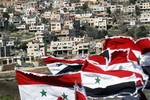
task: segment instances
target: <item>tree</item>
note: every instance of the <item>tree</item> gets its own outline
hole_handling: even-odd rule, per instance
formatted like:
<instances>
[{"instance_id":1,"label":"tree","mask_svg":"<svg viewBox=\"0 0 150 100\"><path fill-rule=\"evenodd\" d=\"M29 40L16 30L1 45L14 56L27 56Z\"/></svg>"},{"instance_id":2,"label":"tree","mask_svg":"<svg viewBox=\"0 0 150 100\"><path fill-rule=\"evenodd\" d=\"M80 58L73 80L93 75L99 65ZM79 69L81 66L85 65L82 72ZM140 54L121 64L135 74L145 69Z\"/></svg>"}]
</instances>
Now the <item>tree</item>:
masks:
<instances>
[{"instance_id":1,"label":"tree","mask_svg":"<svg viewBox=\"0 0 150 100\"><path fill-rule=\"evenodd\" d=\"M111 12L110 7L108 7L106 12L109 14L111 14Z\"/></svg>"},{"instance_id":2,"label":"tree","mask_svg":"<svg viewBox=\"0 0 150 100\"><path fill-rule=\"evenodd\" d=\"M129 31L125 34L132 37L135 38L135 33L136 27L131 27L131 28L127 30Z\"/></svg>"},{"instance_id":3,"label":"tree","mask_svg":"<svg viewBox=\"0 0 150 100\"><path fill-rule=\"evenodd\" d=\"M9 15L7 12L3 12L2 15L4 19L4 29L5 31L9 29L8 28L9 22L8 21L10 16Z\"/></svg>"},{"instance_id":4,"label":"tree","mask_svg":"<svg viewBox=\"0 0 150 100\"><path fill-rule=\"evenodd\" d=\"M9 31L13 32L17 30L14 24L9 24L8 27L8 31Z\"/></svg>"},{"instance_id":5,"label":"tree","mask_svg":"<svg viewBox=\"0 0 150 100\"><path fill-rule=\"evenodd\" d=\"M81 8L83 11L87 11L88 7L88 2L85 2Z\"/></svg>"},{"instance_id":6,"label":"tree","mask_svg":"<svg viewBox=\"0 0 150 100\"><path fill-rule=\"evenodd\" d=\"M22 49L23 51L27 51L27 42L22 42L19 47L19 49Z\"/></svg>"},{"instance_id":7,"label":"tree","mask_svg":"<svg viewBox=\"0 0 150 100\"><path fill-rule=\"evenodd\" d=\"M8 14L9 13L13 13L14 12L14 8L11 6L10 5L7 9Z\"/></svg>"},{"instance_id":8,"label":"tree","mask_svg":"<svg viewBox=\"0 0 150 100\"><path fill-rule=\"evenodd\" d=\"M130 0L128 1L132 4L135 4L136 0Z\"/></svg>"},{"instance_id":9,"label":"tree","mask_svg":"<svg viewBox=\"0 0 150 100\"><path fill-rule=\"evenodd\" d=\"M2 14L3 18L7 18L7 20L8 20L10 16L9 16L8 12L3 12Z\"/></svg>"},{"instance_id":10,"label":"tree","mask_svg":"<svg viewBox=\"0 0 150 100\"><path fill-rule=\"evenodd\" d=\"M66 12L67 12L67 8L63 8L63 11Z\"/></svg>"},{"instance_id":11,"label":"tree","mask_svg":"<svg viewBox=\"0 0 150 100\"><path fill-rule=\"evenodd\" d=\"M120 25L120 29L122 33L126 33L128 30L128 28L124 25Z\"/></svg>"},{"instance_id":12,"label":"tree","mask_svg":"<svg viewBox=\"0 0 150 100\"><path fill-rule=\"evenodd\" d=\"M135 9L137 10L135 12L138 17L141 13L140 9L137 5Z\"/></svg>"},{"instance_id":13,"label":"tree","mask_svg":"<svg viewBox=\"0 0 150 100\"><path fill-rule=\"evenodd\" d=\"M136 31L137 31L136 34L136 38L137 38L148 37L146 36L150 33L149 32L144 26L140 26Z\"/></svg>"},{"instance_id":14,"label":"tree","mask_svg":"<svg viewBox=\"0 0 150 100\"><path fill-rule=\"evenodd\" d=\"M86 29L87 30L85 30L89 37L98 38L99 37L98 30L95 28L87 26Z\"/></svg>"}]
</instances>

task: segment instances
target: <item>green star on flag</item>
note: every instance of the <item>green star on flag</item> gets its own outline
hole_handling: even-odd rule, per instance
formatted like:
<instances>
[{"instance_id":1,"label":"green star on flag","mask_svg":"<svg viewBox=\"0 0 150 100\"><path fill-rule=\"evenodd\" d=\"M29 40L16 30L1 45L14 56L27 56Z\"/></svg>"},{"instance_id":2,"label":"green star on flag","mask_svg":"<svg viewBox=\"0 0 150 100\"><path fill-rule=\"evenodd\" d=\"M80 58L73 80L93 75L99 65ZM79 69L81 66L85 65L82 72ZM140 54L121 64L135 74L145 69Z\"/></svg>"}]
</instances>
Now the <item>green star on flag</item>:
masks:
<instances>
[{"instance_id":1,"label":"green star on flag","mask_svg":"<svg viewBox=\"0 0 150 100\"><path fill-rule=\"evenodd\" d=\"M138 60L140 63L141 58L139 55Z\"/></svg>"},{"instance_id":2,"label":"green star on flag","mask_svg":"<svg viewBox=\"0 0 150 100\"><path fill-rule=\"evenodd\" d=\"M44 95L45 97L47 92L43 90L45 89L42 89L42 92L40 92L43 98Z\"/></svg>"},{"instance_id":3,"label":"green star on flag","mask_svg":"<svg viewBox=\"0 0 150 100\"><path fill-rule=\"evenodd\" d=\"M95 77L95 82L96 80L95 85L96 83L100 84L100 80L98 76L96 79Z\"/></svg>"},{"instance_id":4,"label":"green star on flag","mask_svg":"<svg viewBox=\"0 0 150 100\"><path fill-rule=\"evenodd\" d=\"M68 100L67 97L67 96L64 92L62 96L64 99L64 100Z\"/></svg>"}]
</instances>

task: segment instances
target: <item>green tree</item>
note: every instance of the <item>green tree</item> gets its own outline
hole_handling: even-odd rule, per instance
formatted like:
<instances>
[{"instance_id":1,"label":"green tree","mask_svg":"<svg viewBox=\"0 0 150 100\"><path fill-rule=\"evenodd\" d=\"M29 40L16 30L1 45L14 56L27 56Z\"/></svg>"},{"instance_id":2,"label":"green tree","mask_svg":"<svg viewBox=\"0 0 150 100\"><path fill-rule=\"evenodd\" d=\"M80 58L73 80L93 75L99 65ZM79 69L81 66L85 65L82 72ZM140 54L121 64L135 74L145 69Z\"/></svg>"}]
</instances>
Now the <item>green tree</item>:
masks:
<instances>
[{"instance_id":1,"label":"green tree","mask_svg":"<svg viewBox=\"0 0 150 100\"><path fill-rule=\"evenodd\" d=\"M14 24L9 24L8 27L8 31L11 31L12 32L16 30L16 28Z\"/></svg>"},{"instance_id":2,"label":"green tree","mask_svg":"<svg viewBox=\"0 0 150 100\"><path fill-rule=\"evenodd\" d=\"M111 12L110 7L108 7L106 12L109 14L111 14Z\"/></svg>"},{"instance_id":3,"label":"green tree","mask_svg":"<svg viewBox=\"0 0 150 100\"><path fill-rule=\"evenodd\" d=\"M27 42L22 42L19 47L19 49L22 49L23 51L27 51Z\"/></svg>"},{"instance_id":4,"label":"green tree","mask_svg":"<svg viewBox=\"0 0 150 100\"><path fill-rule=\"evenodd\" d=\"M63 11L66 12L67 12L67 8L63 8Z\"/></svg>"},{"instance_id":5,"label":"green tree","mask_svg":"<svg viewBox=\"0 0 150 100\"><path fill-rule=\"evenodd\" d=\"M137 10L135 12L138 17L141 13L140 9L137 5L135 9Z\"/></svg>"},{"instance_id":6,"label":"green tree","mask_svg":"<svg viewBox=\"0 0 150 100\"><path fill-rule=\"evenodd\" d=\"M85 2L81 8L83 11L87 11L88 7L88 2Z\"/></svg>"},{"instance_id":7,"label":"green tree","mask_svg":"<svg viewBox=\"0 0 150 100\"><path fill-rule=\"evenodd\" d=\"M132 37L135 38L135 33L136 27L131 27L131 28L127 30L129 31L125 34Z\"/></svg>"},{"instance_id":8,"label":"green tree","mask_svg":"<svg viewBox=\"0 0 150 100\"><path fill-rule=\"evenodd\" d=\"M138 38L147 37L149 33L149 31L144 27L146 26L141 26L137 28L136 33L136 38Z\"/></svg>"},{"instance_id":9,"label":"green tree","mask_svg":"<svg viewBox=\"0 0 150 100\"><path fill-rule=\"evenodd\" d=\"M7 18L7 20L8 20L10 16L9 16L8 12L3 12L2 14L3 18Z\"/></svg>"},{"instance_id":10,"label":"green tree","mask_svg":"<svg viewBox=\"0 0 150 100\"><path fill-rule=\"evenodd\" d=\"M136 0L130 0L128 1L132 4L135 4L136 2Z\"/></svg>"},{"instance_id":11,"label":"green tree","mask_svg":"<svg viewBox=\"0 0 150 100\"><path fill-rule=\"evenodd\" d=\"M98 30L95 28L87 26L85 29L86 32L84 33L87 33L89 37L98 38L99 37Z\"/></svg>"},{"instance_id":12,"label":"green tree","mask_svg":"<svg viewBox=\"0 0 150 100\"><path fill-rule=\"evenodd\" d=\"M10 5L7 9L8 14L9 13L13 13L14 12L14 8L11 6Z\"/></svg>"},{"instance_id":13,"label":"green tree","mask_svg":"<svg viewBox=\"0 0 150 100\"><path fill-rule=\"evenodd\" d=\"M129 30L128 29L125 25L120 25L119 28L121 31L121 33L125 33Z\"/></svg>"},{"instance_id":14,"label":"green tree","mask_svg":"<svg viewBox=\"0 0 150 100\"><path fill-rule=\"evenodd\" d=\"M3 12L2 15L4 19L4 30L7 31L8 29L9 22L8 21L10 16L9 15L7 12Z\"/></svg>"}]
</instances>

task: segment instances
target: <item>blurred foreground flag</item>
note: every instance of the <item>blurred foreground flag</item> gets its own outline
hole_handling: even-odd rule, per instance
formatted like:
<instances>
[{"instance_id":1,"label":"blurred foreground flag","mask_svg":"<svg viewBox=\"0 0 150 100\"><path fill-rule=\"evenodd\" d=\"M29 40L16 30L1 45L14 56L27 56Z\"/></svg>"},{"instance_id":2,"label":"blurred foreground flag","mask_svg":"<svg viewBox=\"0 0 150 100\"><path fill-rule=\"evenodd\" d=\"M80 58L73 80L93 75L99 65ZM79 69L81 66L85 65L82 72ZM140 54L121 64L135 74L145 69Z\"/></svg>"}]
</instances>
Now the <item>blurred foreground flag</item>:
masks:
<instances>
[{"instance_id":1,"label":"blurred foreground flag","mask_svg":"<svg viewBox=\"0 0 150 100\"><path fill-rule=\"evenodd\" d=\"M144 37L146 38L142 38L136 41L136 45L140 48L142 54L139 60L140 60L141 67L142 66L150 66L150 38L148 37Z\"/></svg>"},{"instance_id":2,"label":"blurred foreground flag","mask_svg":"<svg viewBox=\"0 0 150 100\"><path fill-rule=\"evenodd\" d=\"M139 60L140 64L141 65L144 72L146 74L150 77L150 39L149 37L146 37L139 39L136 41L136 45L140 48L142 54ZM145 88L149 90L150 88L150 78L149 78L148 82Z\"/></svg>"},{"instance_id":3,"label":"blurred foreground flag","mask_svg":"<svg viewBox=\"0 0 150 100\"><path fill-rule=\"evenodd\" d=\"M75 91L75 96L76 100L87 100L86 94L85 90L83 86L80 88L79 87L76 83L74 87Z\"/></svg>"},{"instance_id":4,"label":"blurred foreground flag","mask_svg":"<svg viewBox=\"0 0 150 100\"><path fill-rule=\"evenodd\" d=\"M74 85L74 81L75 79L77 83L79 86L81 82L80 73L72 74L63 75L53 76L43 75L45 74L39 74L28 72L16 70L16 77L17 75L18 84L20 95L21 100L75 100Z\"/></svg>"}]
</instances>

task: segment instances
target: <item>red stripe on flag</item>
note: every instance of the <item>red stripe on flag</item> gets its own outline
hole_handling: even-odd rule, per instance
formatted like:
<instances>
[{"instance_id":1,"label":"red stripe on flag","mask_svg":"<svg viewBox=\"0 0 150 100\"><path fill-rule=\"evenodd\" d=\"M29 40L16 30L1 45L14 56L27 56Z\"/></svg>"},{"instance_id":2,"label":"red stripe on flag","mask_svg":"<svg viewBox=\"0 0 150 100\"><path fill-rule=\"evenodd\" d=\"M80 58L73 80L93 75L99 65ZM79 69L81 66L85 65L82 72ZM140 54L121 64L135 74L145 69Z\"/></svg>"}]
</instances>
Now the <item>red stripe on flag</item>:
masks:
<instances>
[{"instance_id":1,"label":"red stripe on flag","mask_svg":"<svg viewBox=\"0 0 150 100\"><path fill-rule=\"evenodd\" d=\"M103 56L97 55L93 55L95 56L91 56L87 59L92 60L99 63L99 64L106 65L106 58Z\"/></svg>"},{"instance_id":2,"label":"red stripe on flag","mask_svg":"<svg viewBox=\"0 0 150 100\"><path fill-rule=\"evenodd\" d=\"M150 52L150 38L142 38L138 40L137 39L136 44L139 48L142 54L144 54Z\"/></svg>"},{"instance_id":3,"label":"red stripe on flag","mask_svg":"<svg viewBox=\"0 0 150 100\"><path fill-rule=\"evenodd\" d=\"M86 65L85 63L83 67L82 66L82 71L87 72L92 72L97 73L110 75L122 78L125 77L131 76L131 75L135 74L137 78L141 78L143 81L143 78L141 74L135 72L124 70L115 70L105 71L100 68L100 67L90 63L87 61Z\"/></svg>"},{"instance_id":4,"label":"red stripe on flag","mask_svg":"<svg viewBox=\"0 0 150 100\"><path fill-rule=\"evenodd\" d=\"M70 74L68 74L56 76L40 75L35 75L31 73L27 73L20 71L16 70L16 76L18 81L18 85L24 85L39 84L45 84L55 86L69 87L73 87L74 85L75 80L80 87L81 85L81 77L80 73Z\"/></svg>"},{"instance_id":5,"label":"red stripe on flag","mask_svg":"<svg viewBox=\"0 0 150 100\"><path fill-rule=\"evenodd\" d=\"M42 58L46 64L49 64L57 62L66 63L71 63L69 64L76 63L84 63L85 60L81 59L63 59L55 57L49 56L50 57Z\"/></svg>"},{"instance_id":6,"label":"red stripe on flag","mask_svg":"<svg viewBox=\"0 0 150 100\"><path fill-rule=\"evenodd\" d=\"M119 49L125 49L130 48L132 50L139 50L139 49L135 44L135 42L133 38L132 37L122 36L116 36L112 37L107 37L104 42L103 49L103 50L107 50L105 49L110 48L110 50Z\"/></svg>"}]
</instances>

